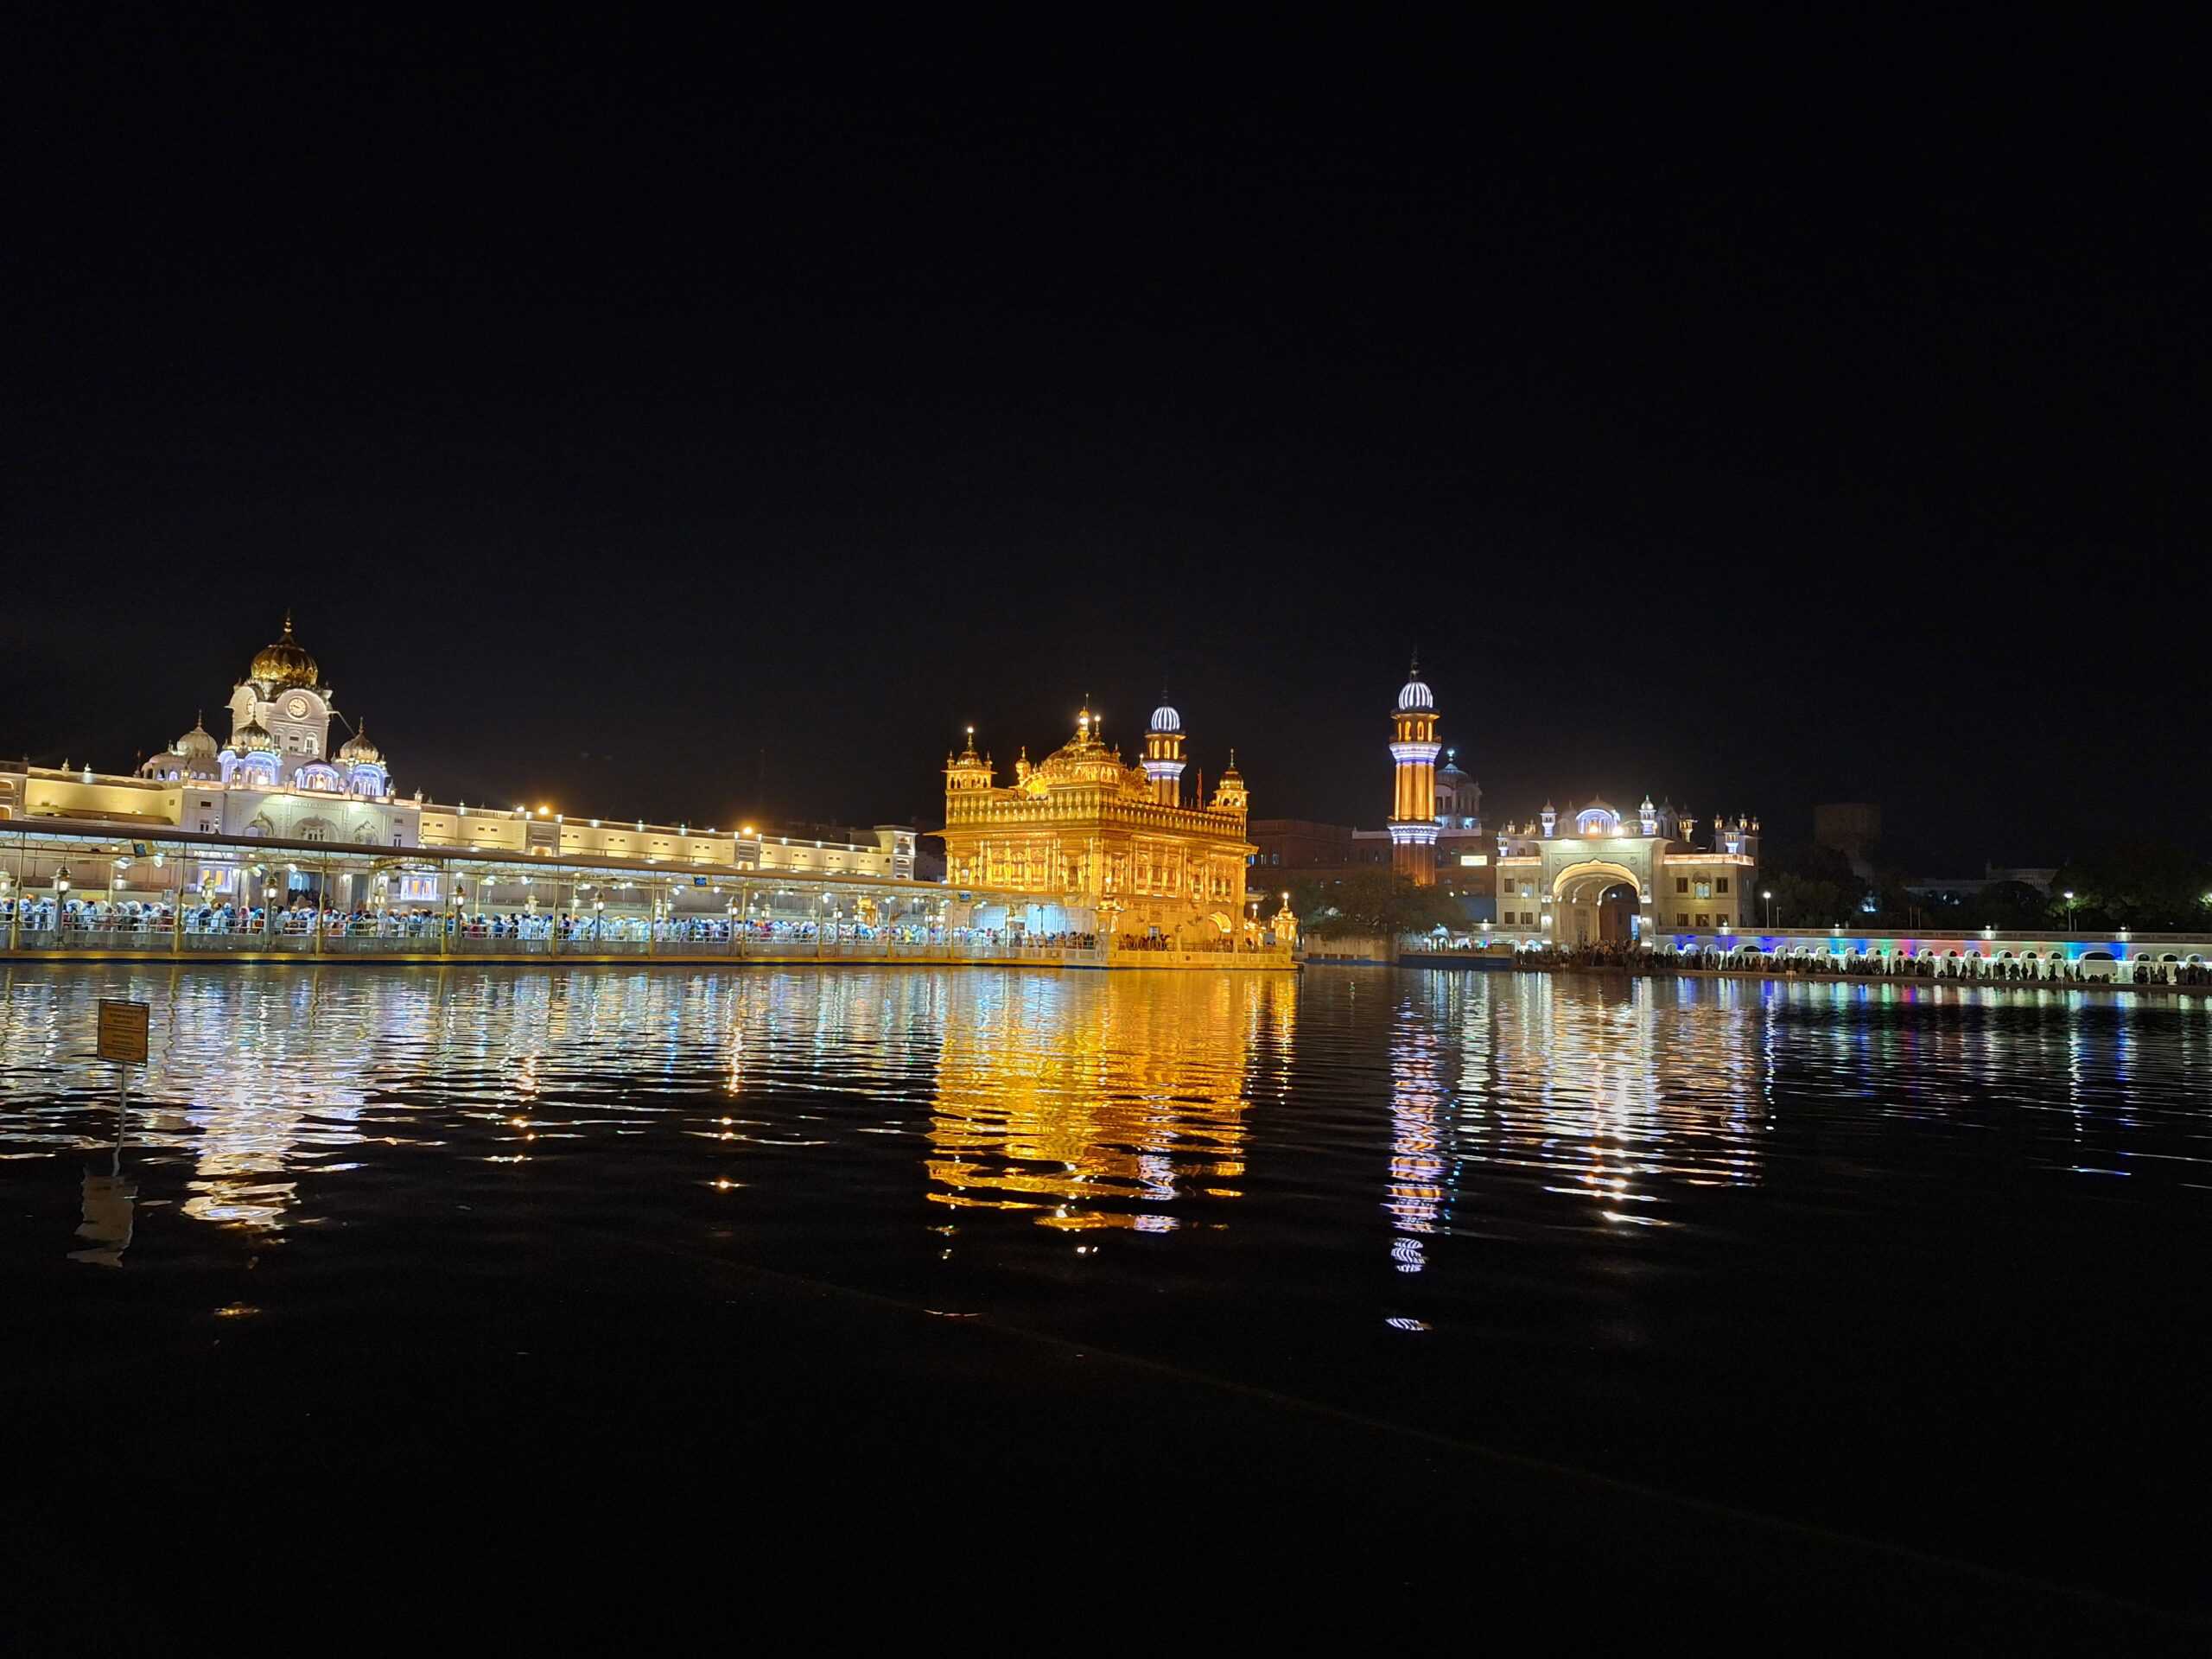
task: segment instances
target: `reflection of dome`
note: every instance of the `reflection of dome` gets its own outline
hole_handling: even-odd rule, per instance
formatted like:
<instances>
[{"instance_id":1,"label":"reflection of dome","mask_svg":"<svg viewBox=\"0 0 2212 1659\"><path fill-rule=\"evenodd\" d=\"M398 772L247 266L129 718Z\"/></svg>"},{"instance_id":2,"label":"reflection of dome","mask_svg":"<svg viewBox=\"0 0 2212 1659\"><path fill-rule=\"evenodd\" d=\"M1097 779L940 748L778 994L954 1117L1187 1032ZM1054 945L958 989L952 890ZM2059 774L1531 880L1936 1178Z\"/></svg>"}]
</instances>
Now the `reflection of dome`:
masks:
<instances>
[{"instance_id":1,"label":"reflection of dome","mask_svg":"<svg viewBox=\"0 0 2212 1659\"><path fill-rule=\"evenodd\" d=\"M1396 707L1401 711L1434 709L1434 702L1432 691L1420 678L1417 658L1409 671L1409 679L1399 692Z\"/></svg>"},{"instance_id":2,"label":"reflection of dome","mask_svg":"<svg viewBox=\"0 0 2212 1659\"><path fill-rule=\"evenodd\" d=\"M383 758L379 748L365 738L364 721L350 739L339 748L338 757L340 761L354 765L378 765Z\"/></svg>"},{"instance_id":3,"label":"reflection of dome","mask_svg":"<svg viewBox=\"0 0 2212 1659\"><path fill-rule=\"evenodd\" d=\"M250 719L246 724L232 735L232 747L238 753L258 752L275 753L278 747L276 740L257 719Z\"/></svg>"},{"instance_id":4,"label":"reflection of dome","mask_svg":"<svg viewBox=\"0 0 2212 1659\"><path fill-rule=\"evenodd\" d=\"M194 728L171 745L171 753L177 756L192 759L213 759L219 751L216 741L205 728L201 718L196 715Z\"/></svg>"},{"instance_id":5,"label":"reflection of dome","mask_svg":"<svg viewBox=\"0 0 2212 1659\"><path fill-rule=\"evenodd\" d=\"M314 687L320 682L319 667L315 658L294 639L290 614L287 613L282 638L257 652L249 666L249 677L272 690L294 686Z\"/></svg>"}]
</instances>

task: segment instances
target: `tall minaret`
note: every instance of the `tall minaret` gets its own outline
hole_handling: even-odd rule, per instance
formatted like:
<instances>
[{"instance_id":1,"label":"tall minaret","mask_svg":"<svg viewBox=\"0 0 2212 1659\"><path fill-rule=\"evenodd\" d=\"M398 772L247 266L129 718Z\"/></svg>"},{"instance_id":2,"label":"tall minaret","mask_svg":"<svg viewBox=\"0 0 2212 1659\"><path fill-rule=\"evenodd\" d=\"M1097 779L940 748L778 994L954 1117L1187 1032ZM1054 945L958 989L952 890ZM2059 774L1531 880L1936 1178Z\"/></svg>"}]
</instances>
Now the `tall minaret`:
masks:
<instances>
[{"instance_id":1,"label":"tall minaret","mask_svg":"<svg viewBox=\"0 0 2212 1659\"><path fill-rule=\"evenodd\" d=\"M1423 887L1434 885L1436 879L1435 847L1439 827L1435 815L1434 777L1440 745L1435 739L1437 715L1431 690L1421 679L1416 656L1407 683L1400 691L1392 720L1394 740L1389 747L1395 761L1394 808L1388 825L1393 845L1393 868Z\"/></svg>"},{"instance_id":2,"label":"tall minaret","mask_svg":"<svg viewBox=\"0 0 2212 1659\"><path fill-rule=\"evenodd\" d=\"M1184 737L1179 712L1169 704L1164 689L1161 702L1151 715L1142 765L1150 784L1154 800L1159 804L1174 806L1179 802L1179 779L1185 765L1183 754Z\"/></svg>"}]
</instances>

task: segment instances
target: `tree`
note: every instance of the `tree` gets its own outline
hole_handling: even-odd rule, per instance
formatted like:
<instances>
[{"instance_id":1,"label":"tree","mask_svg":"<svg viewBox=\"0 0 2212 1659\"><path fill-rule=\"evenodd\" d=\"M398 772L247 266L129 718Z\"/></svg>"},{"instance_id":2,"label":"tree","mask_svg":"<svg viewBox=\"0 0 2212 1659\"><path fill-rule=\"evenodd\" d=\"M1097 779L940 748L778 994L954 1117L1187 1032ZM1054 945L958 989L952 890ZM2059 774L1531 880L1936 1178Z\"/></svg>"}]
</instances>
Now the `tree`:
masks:
<instances>
[{"instance_id":1,"label":"tree","mask_svg":"<svg viewBox=\"0 0 2212 1659\"><path fill-rule=\"evenodd\" d=\"M2171 842L2138 842L2104 849L2090 857L2070 861L2060 868L2051 885L2054 916L2063 919L2067 908L2063 892L2073 890L2075 918L2080 925L2094 929L2125 927L2144 931L2193 931L2212 924L2212 860Z\"/></svg>"},{"instance_id":2,"label":"tree","mask_svg":"<svg viewBox=\"0 0 2212 1659\"><path fill-rule=\"evenodd\" d=\"M2051 918L2050 899L2042 890L2023 881L1993 882L1976 894L1967 908L1975 925L2012 931L2025 931L2043 928Z\"/></svg>"},{"instance_id":3,"label":"tree","mask_svg":"<svg viewBox=\"0 0 2212 1659\"><path fill-rule=\"evenodd\" d=\"M1843 852L1817 845L1769 846L1758 873L1759 893L1772 892L1771 912L1775 925L1801 928L1821 928L1853 921L1860 916L1868 889ZM1763 922L1768 913L1768 902L1762 897L1754 915Z\"/></svg>"},{"instance_id":4,"label":"tree","mask_svg":"<svg viewBox=\"0 0 2212 1659\"><path fill-rule=\"evenodd\" d=\"M1464 925L1465 917L1457 903L1440 889L1419 886L1408 878L1382 868L1353 870L1326 883L1317 880L1293 884L1292 903L1307 932L1323 938L1357 935L1388 937Z\"/></svg>"}]
</instances>

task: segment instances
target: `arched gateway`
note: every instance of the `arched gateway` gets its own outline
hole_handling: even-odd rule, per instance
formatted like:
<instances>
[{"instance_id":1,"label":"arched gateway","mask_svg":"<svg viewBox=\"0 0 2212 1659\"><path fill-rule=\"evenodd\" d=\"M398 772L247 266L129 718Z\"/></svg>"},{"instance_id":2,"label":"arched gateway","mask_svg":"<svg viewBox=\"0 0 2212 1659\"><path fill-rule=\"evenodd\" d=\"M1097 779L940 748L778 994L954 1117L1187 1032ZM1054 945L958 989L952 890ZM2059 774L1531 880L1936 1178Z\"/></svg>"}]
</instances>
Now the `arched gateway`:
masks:
<instances>
[{"instance_id":1,"label":"arched gateway","mask_svg":"<svg viewBox=\"0 0 2212 1659\"><path fill-rule=\"evenodd\" d=\"M1624 942L1636 936L1634 922L1644 890L1637 873L1624 864L1604 859L1579 860L1559 869L1553 880L1554 938L1563 945Z\"/></svg>"}]
</instances>

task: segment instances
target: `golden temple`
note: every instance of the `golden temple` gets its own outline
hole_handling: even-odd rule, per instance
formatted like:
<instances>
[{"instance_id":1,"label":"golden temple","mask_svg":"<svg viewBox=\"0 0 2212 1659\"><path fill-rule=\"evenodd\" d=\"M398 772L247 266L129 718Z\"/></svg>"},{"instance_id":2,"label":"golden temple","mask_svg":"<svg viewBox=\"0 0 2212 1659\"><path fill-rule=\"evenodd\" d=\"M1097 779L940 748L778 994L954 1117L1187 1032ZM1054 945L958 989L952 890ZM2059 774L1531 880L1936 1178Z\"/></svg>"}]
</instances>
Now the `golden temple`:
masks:
<instances>
[{"instance_id":1,"label":"golden temple","mask_svg":"<svg viewBox=\"0 0 2212 1659\"><path fill-rule=\"evenodd\" d=\"M1262 919L1246 893L1248 794L1233 758L1204 804L1181 799L1184 735L1179 714L1164 702L1151 717L1144 762L1131 766L1102 740L1097 718L1087 706L1078 714L1071 739L1037 764L1018 758L1010 786L997 785L993 761L976 750L972 727L964 750L946 760L944 847L956 925L1039 938L1096 939L1120 957L1143 951L1231 953L1257 957L1287 955L1294 923L1285 909Z\"/></svg>"}]
</instances>

